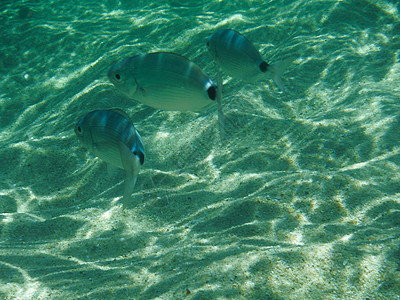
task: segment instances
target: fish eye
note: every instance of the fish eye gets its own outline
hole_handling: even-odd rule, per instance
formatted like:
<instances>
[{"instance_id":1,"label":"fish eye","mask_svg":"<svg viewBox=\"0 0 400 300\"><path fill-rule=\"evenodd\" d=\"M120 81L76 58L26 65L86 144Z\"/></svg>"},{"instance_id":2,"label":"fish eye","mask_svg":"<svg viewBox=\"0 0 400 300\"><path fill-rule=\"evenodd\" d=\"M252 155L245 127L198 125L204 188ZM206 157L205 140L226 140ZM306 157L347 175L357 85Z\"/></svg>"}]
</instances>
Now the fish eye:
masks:
<instances>
[{"instance_id":1,"label":"fish eye","mask_svg":"<svg viewBox=\"0 0 400 300\"><path fill-rule=\"evenodd\" d=\"M209 47L209 41L207 41L207 47Z\"/></svg>"},{"instance_id":2,"label":"fish eye","mask_svg":"<svg viewBox=\"0 0 400 300\"><path fill-rule=\"evenodd\" d=\"M77 131L80 133L82 133L82 129L79 125L77 128Z\"/></svg>"},{"instance_id":3,"label":"fish eye","mask_svg":"<svg viewBox=\"0 0 400 300\"><path fill-rule=\"evenodd\" d=\"M118 80L122 79L121 78L120 74L116 73L118 74L115 74L115 78Z\"/></svg>"}]
</instances>

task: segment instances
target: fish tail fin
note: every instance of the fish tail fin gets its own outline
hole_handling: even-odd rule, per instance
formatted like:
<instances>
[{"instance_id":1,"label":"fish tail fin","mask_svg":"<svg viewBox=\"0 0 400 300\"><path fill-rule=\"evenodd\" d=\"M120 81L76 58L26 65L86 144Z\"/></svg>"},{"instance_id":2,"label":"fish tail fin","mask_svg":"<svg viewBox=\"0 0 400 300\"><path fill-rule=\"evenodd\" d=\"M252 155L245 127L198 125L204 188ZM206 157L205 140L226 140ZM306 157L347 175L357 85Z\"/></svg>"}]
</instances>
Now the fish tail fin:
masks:
<instances>
[{"instance_id":1,"label":"fish tail fin","mask_svg":"<svg viewBox=\"0 0 400 300\"><path fill-rule=\"evenodd\" d=\"M284 73L290 62L289 60L283 60L270 65L269 66L269 70L272 78L275 83L281 91L285 91L285 87L282 80L282 74Z\"/></svg>"},{"instance_id":2,"label":"fish tail fin","mask_svg":"<svg viewBox=\"0 0 400 300\"><path fill-rule=\"evenodd\" d=\"M130 200L132 192L133 192L141 165L139 156L133 154L130 150L125 144L121 143L120 146L120 151L122 164L126 172L126 176L125 180L123 200L125 201Z\"/></svg>"},{"instance_id":3,"label":"fish tail fin","mask_svg":"<svg viewBox=\"0 0 400 300\"><path fill-rule=\"evenodd\" d=\"M223 140L225 137L225 125L224 116L222 108L222 91L223 85L222 76L220 72L218 72L217 83L218 88L217 91L217 95L218 115L218 128L221 140Z\"/></svg>"},{"instance_id":4,"label":"fish tail fin","mask_svg":"<svg viewBox=\"0 0 400 300\"><path fill-rule=\"evenodd\" d=\"M130 200L133 191L137 180L137 174L135 175L130 174L129 176L127 173L125 180L124 191L123 198L125 202Z\"/></svg>"}]
</instances>

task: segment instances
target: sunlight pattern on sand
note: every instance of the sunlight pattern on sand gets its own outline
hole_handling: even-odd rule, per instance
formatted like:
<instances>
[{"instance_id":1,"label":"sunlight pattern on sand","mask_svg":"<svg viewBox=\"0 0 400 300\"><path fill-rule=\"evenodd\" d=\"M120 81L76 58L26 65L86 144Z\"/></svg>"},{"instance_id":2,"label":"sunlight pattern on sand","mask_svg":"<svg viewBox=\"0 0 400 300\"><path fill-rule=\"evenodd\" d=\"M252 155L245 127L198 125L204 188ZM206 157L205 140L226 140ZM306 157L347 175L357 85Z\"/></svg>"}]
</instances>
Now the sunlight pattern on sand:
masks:
<instances>
[{"instance_id":1,"label":"sunlight pattern on sand","mask_svg":"<svg viewBox=\"0 0 400 300\"><path fill-rule=\"evenodd\" d=\"M397 1L285 1L179 1L72 1L53 0L41 3L33 1L5 2L1 4L0 93L0 298L11 299L399 299L400 289L400 103L400 67L399 60L400 6ZM189 57L216 81L217 71L205 45L208 36L220 28L232 28L246 34L269 64L285 59L291 61L284 75L285 92L281 93L270 78L249 85L224 75L223 104L227 137L220 140L216 105L203 113L158 111L126 98L107 79L108 68L123 57L146 52L169 51ZM115 108L126 110L141 134L146 150L146 158L130 203L122 202L124 172L108 170L105 164L82 147L73 132L77 119L90 110Z\"/></svg>"}]
</instances>

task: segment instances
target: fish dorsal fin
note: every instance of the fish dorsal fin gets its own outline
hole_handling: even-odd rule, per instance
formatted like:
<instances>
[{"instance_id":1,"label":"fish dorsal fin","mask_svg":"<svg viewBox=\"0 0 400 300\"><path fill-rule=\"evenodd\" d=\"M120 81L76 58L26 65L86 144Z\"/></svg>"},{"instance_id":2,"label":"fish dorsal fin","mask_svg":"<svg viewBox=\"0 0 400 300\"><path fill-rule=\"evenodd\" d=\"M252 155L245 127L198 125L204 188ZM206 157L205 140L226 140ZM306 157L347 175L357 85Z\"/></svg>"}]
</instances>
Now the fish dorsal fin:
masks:
<instances>
[{"instance_id":1,"label":"fish dorsal fin","mask_svg":"<svg viewBox=\"0 0 400 300\"><path fill-rule=\"evenodd\" d=\"M119 108L111 108L113 109L109 109L109 110L117 113L121 115L125 118L131 122L131 120L129 116L126 112Z\"/></svg>"}]
</instances>

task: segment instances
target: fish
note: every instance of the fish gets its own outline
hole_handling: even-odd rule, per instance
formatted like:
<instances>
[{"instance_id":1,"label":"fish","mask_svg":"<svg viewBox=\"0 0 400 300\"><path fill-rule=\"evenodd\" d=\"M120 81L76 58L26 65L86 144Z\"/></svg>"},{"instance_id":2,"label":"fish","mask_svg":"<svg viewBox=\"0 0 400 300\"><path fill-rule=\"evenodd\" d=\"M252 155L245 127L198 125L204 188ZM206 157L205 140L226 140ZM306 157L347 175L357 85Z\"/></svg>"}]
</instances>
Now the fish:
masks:
<instances>
[{"instance_id":1,"label":"fish","mask_svg":"<svg viewBox=\"0 0 400 300\"><path fill-rule=\"evenodd\" d=\"M125 170L126 174L124 192L123 198L129 200L134 189L140 169L144 162L144 146L140 135L134 126L129 117L125 112L119 109L110 109L108 110L95 110L88 113L79 119L74 129L76 135L84 147L85 147L96 156L111 165Z\"/></svg>"},{"instance_id":2,"label":"fish","mask_svg":"<svg viewBox=\"0 0 400 300\"><path fill-rule=\"evenodd\" d=\"M115 87L127 96L148 106L158 109L170 111L192 111L199 112L214 104L217 96L217 87L207 74L197 64L182 56L174 53L166 52L155 52L153 53L146 53L126 58L112 66L108 72L108 78Z\"/></svg>"},{"instance_id":3,"label":"fish","mask_svg":"<svg viewBox=\"0 0 400 300\"><path fill-rule=\"evenodd\" d=\"M259 52L251 42L242 34L232 29L221 29L209 36L206 43L209 52L214 60L224 73L232 77L248 82L254 82L259 79L261 74L269 74L280 89L284 91L284 86L281 77L286 63L281 63L281 62L271 65L264 60Z\"/></svg>"}]
</instances>

